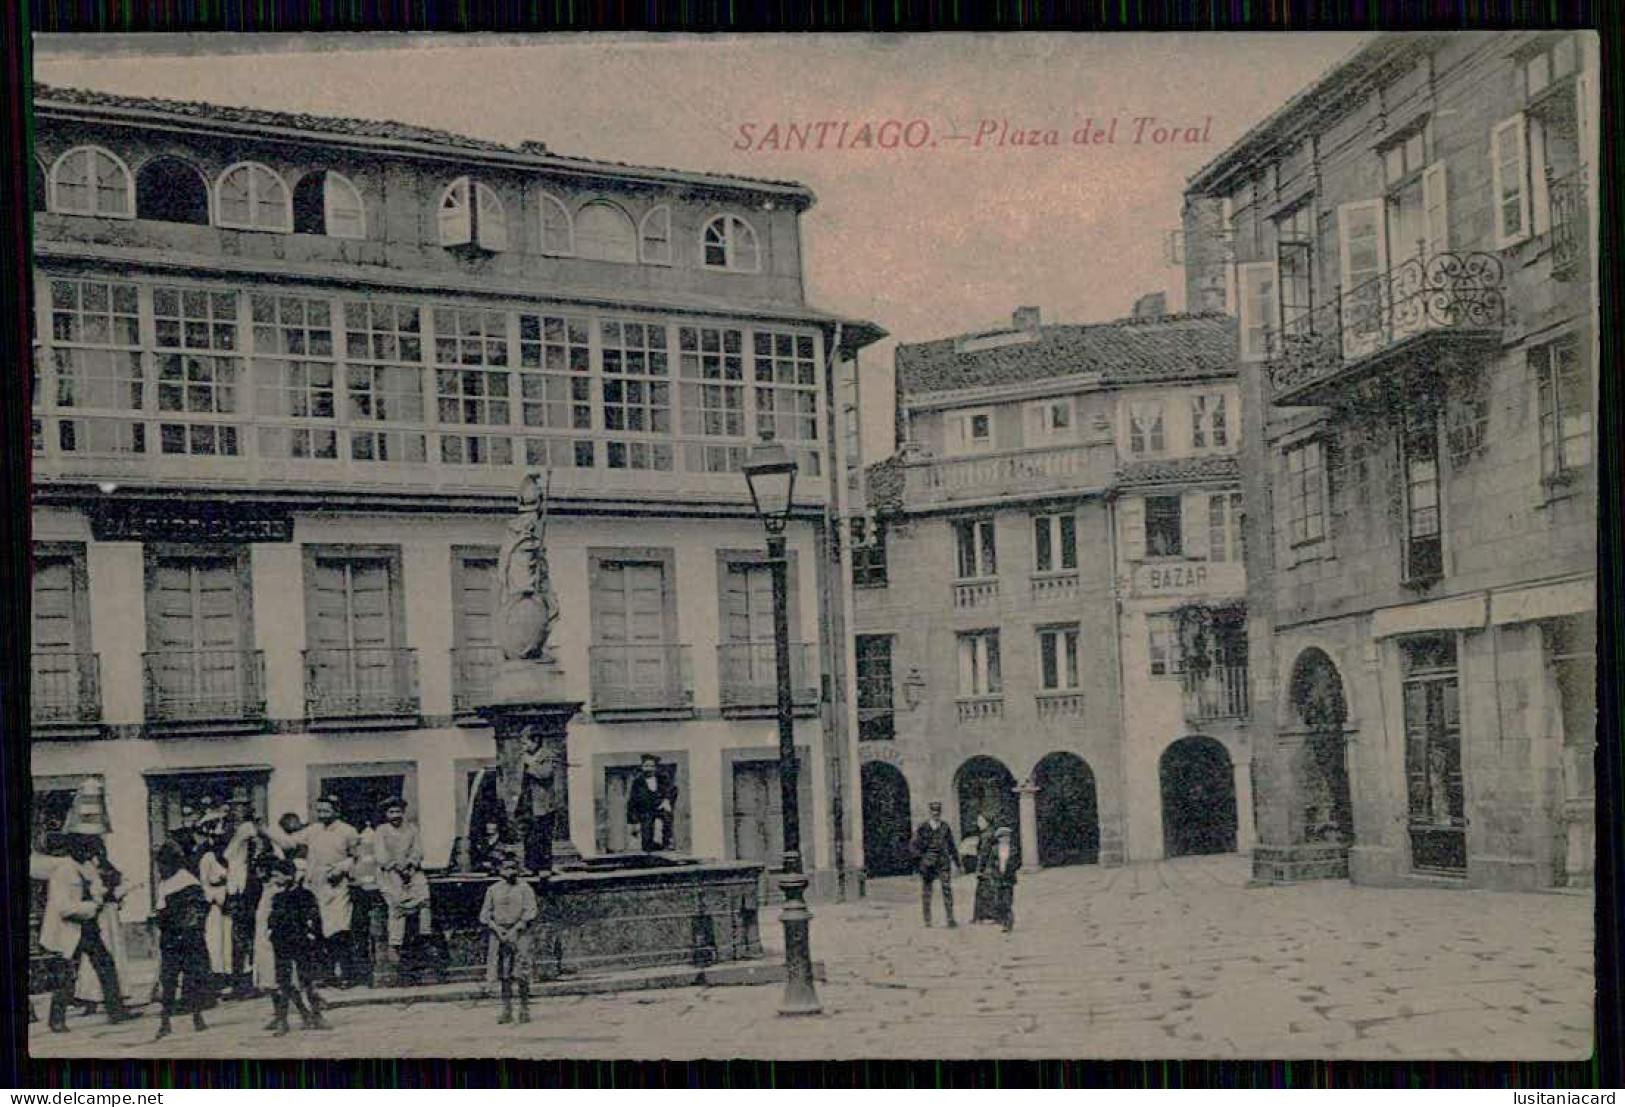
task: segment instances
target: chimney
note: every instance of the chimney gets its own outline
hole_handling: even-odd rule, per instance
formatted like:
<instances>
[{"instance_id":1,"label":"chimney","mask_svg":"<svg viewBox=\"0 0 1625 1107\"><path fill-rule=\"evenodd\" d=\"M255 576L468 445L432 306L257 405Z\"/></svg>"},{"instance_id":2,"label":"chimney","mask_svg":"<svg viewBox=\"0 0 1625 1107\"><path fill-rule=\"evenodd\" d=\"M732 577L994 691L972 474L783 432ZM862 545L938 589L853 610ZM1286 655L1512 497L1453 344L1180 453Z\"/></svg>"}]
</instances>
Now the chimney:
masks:
<instances>
[{"instance_id":1,"label":"chimney","mask_svg":"<svg viewBox=\"0 0 1625 1107\"><path fill-rule=\"evenodd\" d=\"M1131 316L1134 320L1152 319L1167 315L1166 298L1166 291L1159 291L1140 296L1134 303Z\"/></svg>"},{"instance_id":2,"label":"chimney","mask_svg":"<svg viewBox=\"0 0 1625 1107\"><path fill-rule=\"evenodd\" d=\"M1012 325L1015 330L1036 331L1040 328L1041 322L1040 308L1035 306L1025 306L1016 308L1012 315Z\"/></svg>"}]
</instances>

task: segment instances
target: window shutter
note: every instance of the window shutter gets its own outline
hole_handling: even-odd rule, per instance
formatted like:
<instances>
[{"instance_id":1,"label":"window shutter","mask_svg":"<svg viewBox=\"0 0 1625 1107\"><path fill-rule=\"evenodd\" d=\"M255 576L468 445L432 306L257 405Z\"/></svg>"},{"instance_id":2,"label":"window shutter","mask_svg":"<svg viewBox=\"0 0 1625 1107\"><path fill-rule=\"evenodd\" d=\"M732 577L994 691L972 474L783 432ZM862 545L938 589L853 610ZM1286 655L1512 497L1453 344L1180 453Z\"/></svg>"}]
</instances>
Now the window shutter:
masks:
<instances>
[{"instance_id":1,"label":"window shutter","mask_svg":"<svg viewBox=\"0 0 1625 1107\"><path fill-rule=\"evenodd\" d=\"M671 264L671 215L669 207L663 205L648 212L643 218L640 225L640 257L644 263L667 265Z\"/></svg>"},{"instance_id":2,"label":"window shutter","mask_svg":"<svg viewBox=\"0 0 1625 1107\"><path fill-rule=\"evenodd\" d=\"M1550 229L1550 209L1549 186L1547 178L1548 166L1546 157L1547 129L1543 121L1537 118L1529 118L1526 123L1530 164L1530 233L1536 236L1546 234Z\"/></svg>"},{"instance_id":3,"label":"window shutter","mask_svg":"<svg viewBox=\"0 0 1625 1107\"><path fill-rule=\"evenodd\" d=\"M965 421L963 416L955 413L951 413L944 416L945 448L946 454L960 454L966 452L965 429Z\"/></svg>"},{"instance_id":4,"label":"window shutter","mask_svg":"<svg viewBox=\"0 0 1625 1107\"><path fill-rule=\"evenodd\" d=\"M1447 175L1445 163L1441 161L1428 166L1422 175L1423 198L1428 254L1432 256L1447 252L1449 248L1448 210L1446 185Z\"/></svg>"},{"instance_id":5,"label":"window shutter","mask_svg":"<svg viewBox=\"0 0 1625 1107\"><path fill-rule=\"evenodd\" d=\"M326 235L333 237L359 239L364 238L364 226L362 208L358 192L341 178L330 172L323 176L323 199Z\"/></svg>"},{"instance_id":6,"label":"window shutter","mask_svg":"<svg viewBox=\"0 0 1625 1107\"><path fill-rule=\"evenodd\" d=\"M439 243L443 246L455 246L469 244L472 235L469 199L469 179L464 177L453 183L443 196L438 215Z\"/></svg>"},{"instance_id":7,"label":"window shutter","mask_svg":"<svg viewBox=\"0 0 1625 1107\"><path fill-rule=\"evenodd\" d=\"M1191 559L1207 559L1209 555L1209 494L1205 492L1192 492L1184 494L1181 509L1181 550L1184 557Z\"/></svg>"},{"instance_id":8,"label":"window shutter","mask_svg":"<svg viewBox=\"0 0 1625 1107\"><path fill-rule=\"evenodd\" d=\"M1524 115L1520 113L1494 126L1491 137L1492 199L1497 247L1505 247L1521 241L1529 234L1529 198L1526 186L1527 176L1525 153L1527 145Z\"/></svg>"},{"instance_id":9,"label":"window shutter","mask_svg":"<svg viewBox=\"0 0 1625 1107\"><path fill-rule=\"evenodd\" d=\"M1043 403L1035 403L1026 405L1025 412L1025 420L1026 436L1024 444L1029 446L1042 441L1045 435Z\"/></svg>"},{"instance_id":10,"label":"window shutter","mask_svg":"<svg viewBox=\"0 0 1625 1107\"><path fill-rule=\"evenodd\" d=\"M1125 560L1132 562L1144 560L1145 550L1144 500L1136 495L1119 500L1118 508Z\"/></svg>"},{"instance_id":11,"label":"window shutter","mask_svg":"<svg viewBox=\"0 0 1625 1107\"><path fill-rule=\"evenodd\" d=\"M1338 209L1339 252L1344 356L1354 356L1366 352L1380 335L1381 290L1374 282L1389 269L1384 228L1384 201L1379 199L1343 204Z\"/></svg>"},{"instance_id":12,"label":"window shutter","mask_svg":"<svg viewBox=\"0 0 1625 1107\"><path fill-rule=\"evenodd\" d=\"M1241 361L1260 361L1266 356L1266 330L1278 333L1277 268L1274 262L1255 262L1238 265L1238 311L1241 347Z\"/></svg>"},{"instance_id":13,"label":"window shutter","mask_svg":"<svg viewBox=\"0 0 1625 1107\"><path fill-rule=\"evenodd\" d=\"M504 207L495 192L484 184L478 184L475 189L478 205L478 243L482 248L494 252L505 251L508 247L508 240Z\"/></svg>"}]
</instances>

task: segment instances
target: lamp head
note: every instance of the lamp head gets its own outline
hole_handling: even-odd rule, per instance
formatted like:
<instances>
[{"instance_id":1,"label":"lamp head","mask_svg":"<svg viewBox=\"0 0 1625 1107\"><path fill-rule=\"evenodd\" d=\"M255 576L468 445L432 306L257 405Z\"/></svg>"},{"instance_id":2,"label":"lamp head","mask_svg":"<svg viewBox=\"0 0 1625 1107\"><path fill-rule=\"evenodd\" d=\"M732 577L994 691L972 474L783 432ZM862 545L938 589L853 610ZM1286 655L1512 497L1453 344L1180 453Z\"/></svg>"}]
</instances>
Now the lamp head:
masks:
<instances>
[{"instance_id":1,"label":"lamp head","mask_svg":"<svg viewBox=\"0 0 1625 1107\"><path fill-rule=\"evenodd\" d=\"M770 533L781 533L788 521L797 471L796 462L783 445L773 440L771 434L764 434L762 440L751 449L743 468L756 513Z\"/></svg>"}]
</instances>

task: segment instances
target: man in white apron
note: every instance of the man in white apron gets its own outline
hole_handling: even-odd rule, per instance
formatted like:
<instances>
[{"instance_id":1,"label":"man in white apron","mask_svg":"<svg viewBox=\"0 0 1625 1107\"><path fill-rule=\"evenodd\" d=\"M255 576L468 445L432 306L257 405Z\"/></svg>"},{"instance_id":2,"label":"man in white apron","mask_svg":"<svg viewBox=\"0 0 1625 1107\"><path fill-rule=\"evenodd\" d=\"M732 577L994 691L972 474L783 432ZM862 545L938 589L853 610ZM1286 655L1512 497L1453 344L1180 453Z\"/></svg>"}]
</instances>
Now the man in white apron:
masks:
<instances>
[{"instance_id":1,"label":"man in white apron","mask_svg":"<svg viewBox=\"0 0 1625 1107\"><path fill-rule=\"evenodd\" d=\"M339 987L353 986L359 980L359 969L351 935L352 919L351 885L353 872L360 854L360 836L356 829L339 818L336 797L329 795L317 800L314 811L316 821L290 834L275 834L274 838L283 849L302 846L306 849L307 883L316 897L327 947L323 960L331 972L337 966L342 973Z\"/></svg>"}]
</instances>

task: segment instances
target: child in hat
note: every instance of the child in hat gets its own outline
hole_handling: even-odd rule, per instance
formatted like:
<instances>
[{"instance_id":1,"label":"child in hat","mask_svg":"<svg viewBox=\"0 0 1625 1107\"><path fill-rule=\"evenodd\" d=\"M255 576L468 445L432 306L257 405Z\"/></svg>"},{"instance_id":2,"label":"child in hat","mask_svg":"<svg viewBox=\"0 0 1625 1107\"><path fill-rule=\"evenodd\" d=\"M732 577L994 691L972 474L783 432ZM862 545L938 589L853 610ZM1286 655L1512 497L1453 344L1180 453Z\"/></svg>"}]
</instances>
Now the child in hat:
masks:
<instances>
[{"instance_id":1,"label":"child in hat","mask_svg":"<svg viewBox=\"0 0 1625 1107\"><path fill-rule=\"evenodd\" d=\"M266 895L270 900L267 924L274 956L275 987L273 993L274 1017L270 1027L276 1037L289 1033L288 1012L290 1002L298 1011L306 1029L326 1029L328 1025L320 1014L324 1003L315 986L316 977L321 972L323 943L320 911L314 894L298 880L294 863L286 859L275 859L268 864Z\"/></svg>"},{"instance_id":2,"label":"child in hat","mask_svg":"<svg viewBox=\"0 0 1625 1107\"><path fill-rule=\"evenodd\" d=\"M186 850L176 841L166 841L156 853L156 866L160 877L158 914L160 963L158 978L162 1007L161 1021L156 1037L160 1039L172 1033L171 1018L178 1011L190 1012L195 1030L207 1030L201 1011L208 1003L213 984L204 932L209 908L202 886L187 866ZM177 987L181 1000L177 1006Z\"/></svg>"},{"instance_id":3,"label":"child in hat","mask_svg":"<svg viewBox=\"0 0 1625 1107\"><path fill-rule=\"evenodd\" d=\"M512 1000L513 984L517 978L520 1000L519 1023L530 1023L530 980L533 969L531 926L540 913L532 887L519 879L519 861L512 851L502 854L499 866L500 879L488 888L480 913L480 923L489 931L488 950L488 967L500 983L503 1008L498 1024L511 1023L514 1019Z\"/></svg>"}]
</instances>

